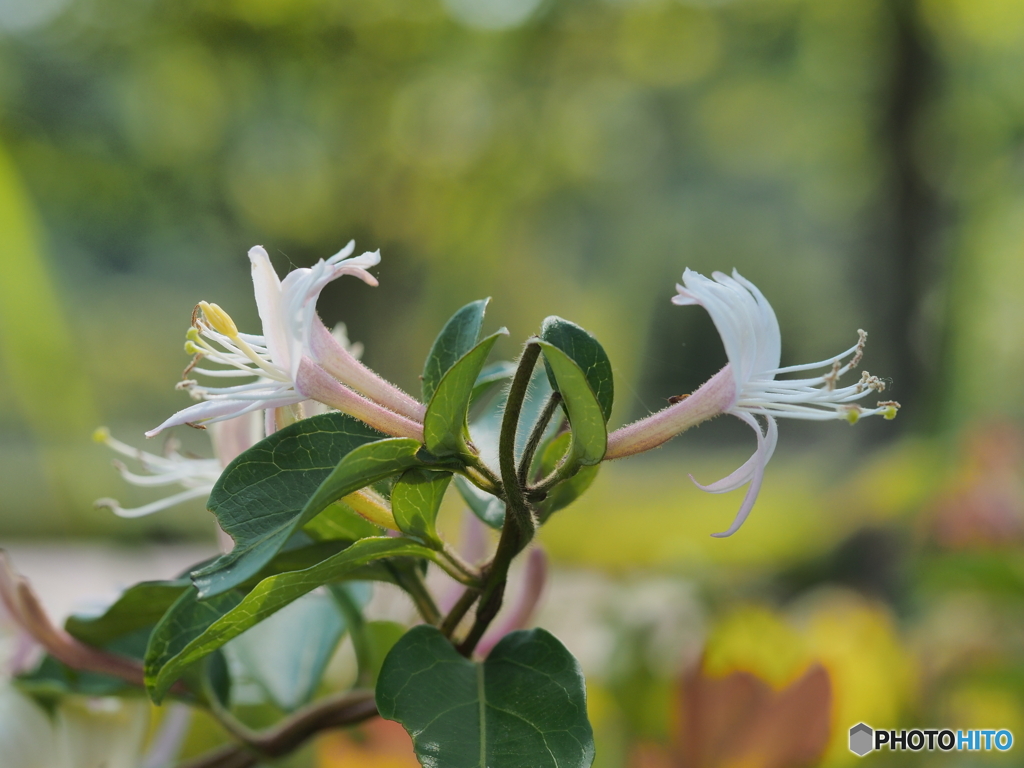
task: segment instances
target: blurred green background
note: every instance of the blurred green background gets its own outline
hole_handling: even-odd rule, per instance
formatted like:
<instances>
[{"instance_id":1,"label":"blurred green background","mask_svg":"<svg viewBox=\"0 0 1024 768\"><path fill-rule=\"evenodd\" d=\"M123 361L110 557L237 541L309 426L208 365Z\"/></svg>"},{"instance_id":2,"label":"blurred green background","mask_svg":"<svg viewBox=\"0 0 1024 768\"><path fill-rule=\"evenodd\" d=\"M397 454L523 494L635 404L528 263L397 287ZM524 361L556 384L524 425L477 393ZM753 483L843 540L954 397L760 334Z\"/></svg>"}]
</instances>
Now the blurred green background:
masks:
<instances>
[{"instance_id":1,"label":"blurred green background","mask_svg":"<svg viewBox=\"0 0 1024 768\"><path fill-rule=\"evenodd\" d=\"M600 338L616 367L616 423L626 423L693 389L726 361L717 335L703 311L668 303L682 270L740 270L770 298L783 328L783 365L825 358L853 344L857 327L871 333L864 367L888 380L903 409L895 422L782 423L780 446L749 524L731 540L708 538L731 520L738 496L706 497L688 483L687 471L705 482L730 470L754 448L747 427L715 421L649 457L605 468L594 492L552 521L545 539L556 563L619 574L664 573L698 584L709 621L754 602L775 619L836 584L877 625L915 682L881 687L893 728L903 712L931 724L957 702L1009 712L1024 725L1020 681L1024 675L1019 416L1024 365L1024 4L1016 0L359 0L0 0L0 539L104 536L127 542L210 538L210 520L200 504L132 522L92 508L93 498L116 495L127 506L154 498L124 485L89 434L100 424L132 444L188 399L172 388L188 359L181 349L192 306L203 298L225 306L246 332L258 329L245 251L261 242L281 272L332 254L353 237L359 250L381 248L380 288L345 279L326 289L318 307L328 325L343 320L371 366L411 391L434 334L452 311L472 299L493 295L488 323L510 327L505 357L551 313L577 321ZM930 621L982 626L946 605L962 598L994 626L978 667L943 646L941 664L914 644ZM665 686L635 658L595 694L613 713ZM650 727L611 716L623 756L635 739L665 740L669 721L652 715ZM178 429L185 446L209 455L202 435Z\"/></svg>"}]
</instances>

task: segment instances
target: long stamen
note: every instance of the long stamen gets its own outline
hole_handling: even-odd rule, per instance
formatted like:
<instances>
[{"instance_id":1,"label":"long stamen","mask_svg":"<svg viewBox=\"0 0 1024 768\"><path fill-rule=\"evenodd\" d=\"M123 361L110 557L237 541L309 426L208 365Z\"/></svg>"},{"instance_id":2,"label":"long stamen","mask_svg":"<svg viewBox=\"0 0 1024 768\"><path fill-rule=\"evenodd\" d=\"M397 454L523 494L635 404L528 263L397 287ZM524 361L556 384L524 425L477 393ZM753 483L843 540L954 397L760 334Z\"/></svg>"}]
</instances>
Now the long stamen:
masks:
<instances>
[{"instance_id":1,"label":"long stamen","mask_svg":"<svg viewBox=\"0 0 1024 768\"><path fill-rule=\"evenodd\" d=\"M235 324L227 312L215 304L201 301L198 306L202 313L202 318L211 329L232 342L230 346L221 339L216 340L232 352L239 353L247 358L269 377L281 381L289 380L277 367L270 364L254 350L250 344L242 338ZM218 362L224 362L223 353L220 353L196 333L189 338L198 346L208 351L210 357L219 357ZM196 328L202 331L200 318L194 314ZM240 367L235 361L229 361L225 363Z\"/></svg>"}]
</instances>

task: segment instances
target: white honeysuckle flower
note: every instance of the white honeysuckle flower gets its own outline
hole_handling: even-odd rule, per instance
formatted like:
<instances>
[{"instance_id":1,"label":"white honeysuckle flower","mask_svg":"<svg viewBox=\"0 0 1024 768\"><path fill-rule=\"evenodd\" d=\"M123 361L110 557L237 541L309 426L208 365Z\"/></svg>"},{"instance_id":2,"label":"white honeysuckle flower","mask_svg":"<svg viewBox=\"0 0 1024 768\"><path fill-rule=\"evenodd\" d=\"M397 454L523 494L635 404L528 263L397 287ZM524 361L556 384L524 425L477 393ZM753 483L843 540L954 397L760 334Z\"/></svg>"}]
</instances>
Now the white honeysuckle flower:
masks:
<instances>
[{"instance_id":1,"label":"white honeysuckle flower","mask_svg":"<svg viewBox=\"0 0 1024 768\"><path fill-rule=\"evenodd\" d=\"M216 304L201 302L193 313L193 326L187 334L186 351L196 356L186 372L213 378L256 377L253 381L233 386L205 386L190 378L178 384L200 402L178 412L145 435L152 437L168 427L185 424L203 426L258 410L268 410L268 433L290 417L302 417L298 405L309 398L356 417L388 434L422 439L422 425L376 398L357 395L362 388L344 386L318 364L311 339L322 330L340 350L343 346L326 332L314 308L324 286L343 275L352 275L375 287L377 280L366 270L380 262L379 252L368 252L353 258L354 242L350 242L342 251L310 268L295 269L280 281L264 248L255 245L249 252L256 301L263 328L263 335L240 334L231 316ZM222 368L199 367L201 360L219 364ZM379 386L394 388L372 373ZM348 351L343 354L361 366Z\"/></svg>"},{"instance_id":2,"label":"white honeysuckle flower","mask_svg":"<svg viewBox=\"0 0 1024 768\"><path fill-rule=\"evenodd\" d=\"M375 287L379 282L366 270L380 263L380 251L369 252L350 258L355 248L354 241L350 241L341 251L326 260L321 260L312 267L295 269L288 274L283 281L279 279L265 250L260 245L250 249L249 254L258 309L264 330L265 346L271 357L286 373L292 382L297 378L302 355L308 350L316 316L315 305L320 293L327 284L344 275L354 276Z\"/></svg>"},{"instance_id":3,"label":"white honeysuckle flower","mask_svg":"<svg viewBox=\"0 0 1024 768\"><path fill-rule=\"evenodd\" d=\"M749 514L759 493L766 465L776 447L778 435L776 417L821 420L843 419L853 423L863 416L879 415L892 420L900 405L892 401L878 402L874 408L866 408L855 403L873 391L882 392L886 384L865 371L855 384L839 388L838 379L859 364L868 334L860 330L858 343L837 356L815 363L780 368L781 336L774 310L757 287L734 271L732 277L716 271L711 280L687 268L672 300L676 305L701 305L708 311L722 339L729 363L696 391L655 414L610 434L606 459L619 458L655 448L690 427L722 413L730 413L754 428L759 445L750 459L728 477L706 486L696 483L703 490L714 493L728 492L749 483L747 494L730 528L716 537L728 536L737 531ZM822 375L795 379L776 379L777 375L825 369ZM766 420L764 431L756 417Z\"/></svg>"},{"instance_id":4,"label":"white honeysuckle flower","mask_svg":"<svg viewBox=\"0 0 1024 768\"><path fill-rule=\"evenodd\" d=\"M131 472L122 461L115 460L113 464L125 480L134 485L146 487L180 486L183 490L137 508L124 508L113 498L98 499L94 506L110 508L117 516L125 518L138 518L196 498L208 498L223 468L218 458L205 459L186 456L180 453L176 441L168 441L163 455L158 455L134 448L112 437L105 427L94 432L94 439L122 455L138 462L145 474Z\"/></svg>"},{"instance_id":5,"label":"white honeysuckle flower","mask_svg":"<svg viewBox=\"0 0 1024 768\"><path fill-rule=\"evenodd\" d=\"M167 440L163 455L159 456L133 447L113 438L107 428L99 428L94 434L94 439L118 453L139 463L146 474L131 472L123 462L116 460L112 463L126 481L136 486L153 487L176 485L184 490L138 508L127 509L111 498L98 499L94 504L98 507L107 507L120 517L131 518L144 516L196 498L208 497L224 467L245 450L251 447L263 437L262 422L254 412L211 425L210 434L215 457L210 459L188 456L180 453L177 440Z\"/></svg>"}]
</instances>

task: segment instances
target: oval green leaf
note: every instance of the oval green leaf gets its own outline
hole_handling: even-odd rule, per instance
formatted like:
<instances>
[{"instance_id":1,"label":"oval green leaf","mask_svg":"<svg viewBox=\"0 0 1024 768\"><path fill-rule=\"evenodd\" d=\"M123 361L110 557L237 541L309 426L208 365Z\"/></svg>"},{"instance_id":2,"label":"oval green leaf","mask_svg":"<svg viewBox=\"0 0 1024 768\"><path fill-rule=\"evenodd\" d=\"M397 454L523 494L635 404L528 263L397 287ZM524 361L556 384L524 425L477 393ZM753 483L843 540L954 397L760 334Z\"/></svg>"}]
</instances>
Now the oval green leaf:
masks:
<instances>
[{"instance_id":1,"label":"oval green leaf","mask_svg":"<svg viewBox=\"0 0 1024 768\"><path fill-rule=\"evenodd\" d=\"M369 563L392 557L435 558L434 551L407 539L383 537L360 539L343 551L307 569L280 574L264 579L245 597L235 590L200 602L197 591L189 589L165 615L151 635L144 662L147 689L154 702L159 703L170 687L191 665L285 606L320 586L343 579Z\"/></svg>"},{"instance_id":2,"label":"oval green leaf","mask_svg":"<svg viewBox=\"0 0 1024 768\"><path fill-rule=\"evenodd\" d=\"M543 321L540 335L541 339L560 349L580 367L601 407L605 422L610 418L614 399L614 387L612 367L609 358L601 345L592 334L576 324L556 316L550 316Z\"/></svg>"},{"instance_id":3,"label":"oval green leaf","mask_svg":"<svg viewBox=\"0 0 1024 768\"><path fill-rule=\"evenodd\" d=\"M377 707L383 718L400 722L410 735L420 764L460 768L589 768L594 758L593 732L587 718L585 682L578 662L554 636L542 629L509 633L491 652L483 663L475 663L461 656L436 628L424 625L411 629L392 649L384 663L376 688Z\"/></svg>"},{"instance_id":4,"label":"oval green leaf","mask_svg":"<svg viewBox=\"0 0 1024 768\"><path fill-rule=\"evenodd\" d=\"M403 473L393 488L391 495L392 511L400 530L434 549L440 549L442 545L436 530L436 518L446 490L452 477L452 473L413 468Z\"/></svg>"},{"instance_id":5,"label":"oval green leaf","mask_svg":"<svg viewBox=\"0 0 1024 768\"><path fill-rule=\"evenodd\" d=\"M211 492L208 505L222 527L235 541L234 550L192 573L204 596L219 594L240 584L255 575L285 544L301 524L300 518L307 503L344 457L357 447L379 440L385 436L352 417L338 413L328 413L301 420L271 435L244 452L228 465Z\"/></svg>"},{"instance_id":6,"label":"oval green leaf","mask_svg":"<svg viewBox=\"0 0 1024 768\"><path fill-rule=\"evenodd\" d=\"M425 363L422 379L423 402L430 402L442 378L454 364L476 345L489 298L472 302L461 308L449 319L436 338Z\"/></svg>"},{"instance_id":7,"label":"oval green leaf","mask_svg":"<svg viewBox=\"0 0 1024 768\"><path fill-rule=\"evenodd\" d=\"M451 366L437 385L424 415L424 439L427 449L438 456L457 454L466 451L466 442L468 435L467 416L476 383L492 347L499 337L508 333L502 328L476 345Z\"/></svg>"},{"instance_id":8,"label":"oval green leaf","mask_svg":"<svg viewBox=\"0 0 1024 768\"><path fill-rule=\"evenodd\" d=\"M541 348L555 381L556 388L561 394L572 432L572 442L567 460L571 460L583 465L595 465L601 461L607 449L607 437L606 420L601 406L582 369L562 349L540 340Z\"/></svg>"}]
</instances>

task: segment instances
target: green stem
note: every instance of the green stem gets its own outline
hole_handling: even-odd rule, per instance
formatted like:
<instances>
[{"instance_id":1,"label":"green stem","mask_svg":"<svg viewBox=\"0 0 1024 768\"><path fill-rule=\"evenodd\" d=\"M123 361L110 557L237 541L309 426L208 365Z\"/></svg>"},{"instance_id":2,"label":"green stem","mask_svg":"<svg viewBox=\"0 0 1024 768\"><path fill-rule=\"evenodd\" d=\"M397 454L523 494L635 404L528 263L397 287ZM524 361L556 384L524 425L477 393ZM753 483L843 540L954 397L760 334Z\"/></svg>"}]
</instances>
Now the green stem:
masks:
<instances>
[{"instance_id":1,"label":"green stem","mask_svg":"<svg viewBox=\"0 0 1024 768\"><path fill-rule=\"evenodd\" d=\"M466 471L460 473L478 487L495 496L502 497L503 491L501 481L491 468L474 454L464 454L460 457L466 466Z\"/></svg>"},{"instance_id":2,"label":"green stem","mask_svg":"<svg viewBox=\"0 0 1024 768\"><path fill-rule=\"evenodd\" d=\"M500 609L510 563L529 541L534 532L534 521L518 479L515 452L515 442L522 409L532 374L540 353L540 346L532 341L525 348L508 393L499 438L499 464L502 482L505 491L506 511L504 525L494 557L487 571L487 580L482 593L473 627L458 649L464 656L470 656L489 625Z\"/></svg>"},{"instance_id":3,"label":"green stem","mask_svg":"<svg viewBox=\"0 0 1024 768\"><path fill-rule=\"evenodd\" d=\"M416 606L418 611L425 622L436 627L441 622L442 618L439 610L418 572L409 570L407 578L400 578L401 585L410 596Z\"/></svg>"},{"instance_id":4,"label":"green stem","mask_svg":"<svg viewBox=\"0 0 1024 768\"><path fill-rule=\"evenodd\" d=\"M532 430L521 457L517 477L519 487L526 487L529 477L529 473L534 457L550 421L561 401L561 394L554 391L549 397Z\"/></svg>"},{"instance_id":5,"label":"green stem","mask_svg":"<svg viewBox=\"0 0 1024 768\"><path fill-rule=\"evenodd\" d=\"M581 466L578 462L567 459L556 467L553 472L534 486L530 487L526 490L526 495L529 500L534 501L543 500L546 496L548 491L560 483L572 477L579 472Z\"/></svg>"},{"instance_id":6,"label":"green stem","mask_svg":"<svg viewBox=\"0 0 1024 768\"><path fill-rule=\"evenodd\" d=\"M457 579L460 583L467 584L467 578L479 586L481 578L481 573L479 569L465 561L453 547L447 542L442 542L442 548L439 553L450 562L465 578ZM451 576L451 573L446 570Z\"/></svg>"},{"instance_id":7,"label":"green stem","mask_svg":"<svg viewBox=\"0 0 1024 768\"><path fill-rule=\"evenodd\" d=\"M351 638L359 670L356 682L356 687L368 687L372 685L373 652L366 630L366 623L361 610L344 585L338 584L330 584L329 590L345 621L347 629Z\"/></svg>"},{"instance_id":8,"label":"green stem","mask_svg":"<svg viewBox=\"0 0 1024 768\"><path fill-rule=\"evenodd\" d=\"M440 626L440 630L446 637L450 637L473 604L480 595L480 591L476 589L467 588L446 617Z\"/></svg>"}]
</instances>

